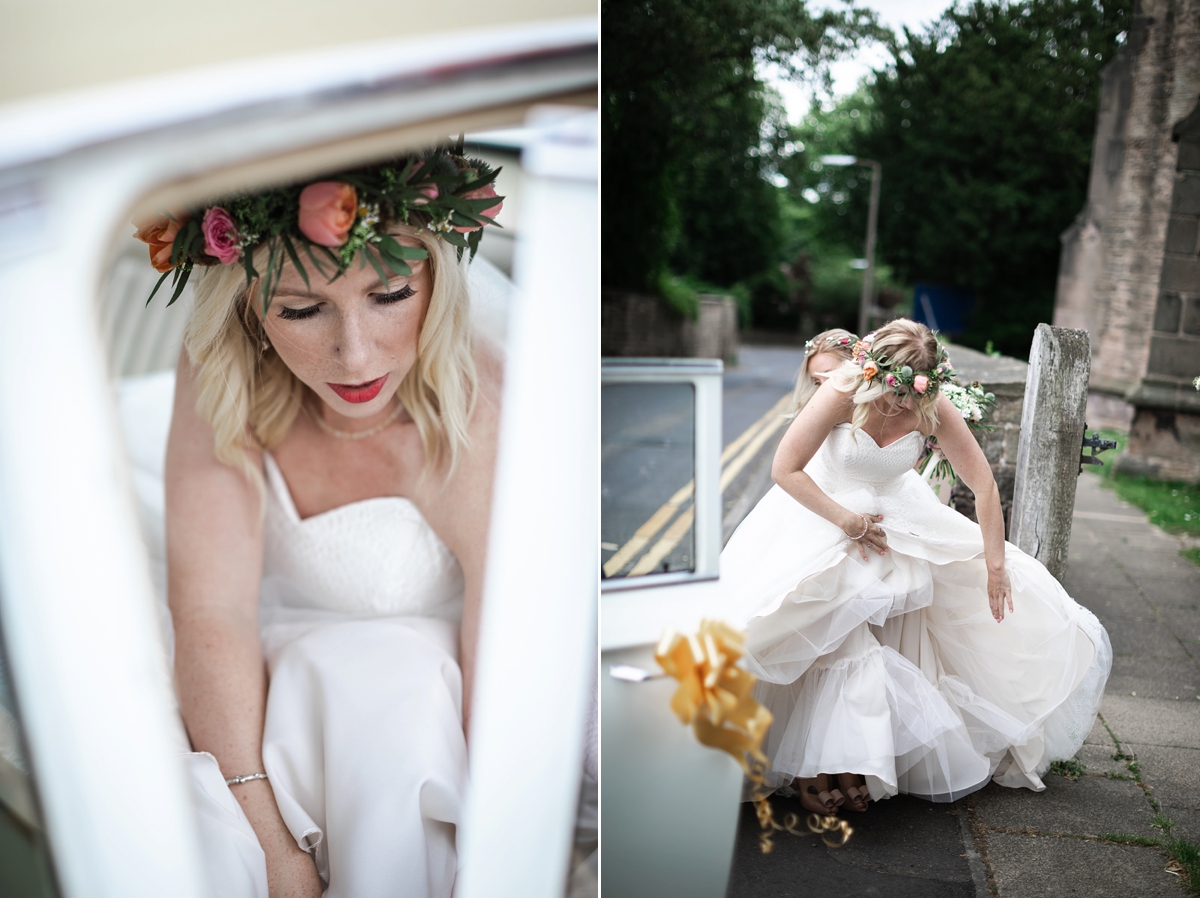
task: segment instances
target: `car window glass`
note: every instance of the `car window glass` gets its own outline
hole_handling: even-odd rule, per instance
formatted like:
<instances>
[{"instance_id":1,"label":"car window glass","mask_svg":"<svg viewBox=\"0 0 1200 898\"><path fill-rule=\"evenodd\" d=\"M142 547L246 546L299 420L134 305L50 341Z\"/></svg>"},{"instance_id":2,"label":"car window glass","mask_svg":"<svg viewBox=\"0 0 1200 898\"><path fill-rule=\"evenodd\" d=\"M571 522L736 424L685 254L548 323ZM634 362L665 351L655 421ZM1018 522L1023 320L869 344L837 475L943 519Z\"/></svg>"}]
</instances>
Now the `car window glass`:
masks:
<instances>
[{"instance_id":1,"label":"car window glass","mask_svg":"<svg viewBox=\"0 0 1200 898\"><path fill-rule=\"evenodd\" d=\"M601 555L603 576L629 578L655 573L694 571L695 388L689 383L613 383L602 386L601 465Z\"/></svg>"}]
</instances>

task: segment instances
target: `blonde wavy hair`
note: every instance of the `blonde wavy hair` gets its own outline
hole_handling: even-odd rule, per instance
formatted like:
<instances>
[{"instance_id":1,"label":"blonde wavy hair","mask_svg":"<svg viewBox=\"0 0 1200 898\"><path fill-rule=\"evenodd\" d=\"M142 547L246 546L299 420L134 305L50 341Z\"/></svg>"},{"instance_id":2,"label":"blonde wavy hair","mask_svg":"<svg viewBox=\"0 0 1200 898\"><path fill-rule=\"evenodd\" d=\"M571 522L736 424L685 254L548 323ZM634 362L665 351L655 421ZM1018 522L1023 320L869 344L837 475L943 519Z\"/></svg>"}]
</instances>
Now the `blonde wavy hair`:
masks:
<instances>
[{"instance_id":1,"label":"blonde wavy hair","mask_svg":"<svg viewBox=\"0 0 1200 898\"><path fill-rule=\"evenodd\" d=\"M791 416L797 415L816 393L819 387L810 375L808 369L810 359L819 354L829 353L840 357L846 362L852 358L852 346L858 339L853 333L841 328L834 328L822 332L811 339L806 345L806 354L798 372L796 386L794 390ZM843 338L848 342L842 343Z\"/></svg>"},{"instance_id":2,"label":"blonde wavy hair","mask_svg":"<svg viewBox=\"0 0 1200 898\"><path fill-rule=\"evenodd\" d=\"M197 411L214 429L216 459L245 473L262 493L264 486L262 472L251 460L249 449L271 450L285 438L305 400L306 387L276 354L262 352L263 328L251 302L256 291L248 290L242 265L217 265L197 272L194 307L184 335L184 346L197 372ZM466 272L453 247L430 232L399 225L391 228L392 235L413 238L428 251L432 293L418 340L417 359L398 388L398 396L416 424L424 446L427 470L448 461L447 476L468 444L468 423L476 400L478 376L475 365ZM256 270L265 271L269 249L265 244L254 250L253 262Z\"/></svg>"},{"instance_id":3,"label":"blonde wavy hair","mask_svg":"<svg viewBox=\"0 0 1200 898\"><path fill-rule=\"evenodd\" d=\"M887 360L889 365L907 365L917 372L931 371L938 363L939 345L935 334L923 324L902 318L892 321L875 331L872 346L874 353ZM889 390L880 376L870 383L865 380L862 368L853 361L848 361L831 373L830 380L839 391L852 394L855 407L852 418L852 431L858 431L866 423L872 402L882 397ZM925 394L917 394L913 408L923 429L932 432L938 425L936 406L939 390L933 380Z\"/></svg>"}]
</instances>

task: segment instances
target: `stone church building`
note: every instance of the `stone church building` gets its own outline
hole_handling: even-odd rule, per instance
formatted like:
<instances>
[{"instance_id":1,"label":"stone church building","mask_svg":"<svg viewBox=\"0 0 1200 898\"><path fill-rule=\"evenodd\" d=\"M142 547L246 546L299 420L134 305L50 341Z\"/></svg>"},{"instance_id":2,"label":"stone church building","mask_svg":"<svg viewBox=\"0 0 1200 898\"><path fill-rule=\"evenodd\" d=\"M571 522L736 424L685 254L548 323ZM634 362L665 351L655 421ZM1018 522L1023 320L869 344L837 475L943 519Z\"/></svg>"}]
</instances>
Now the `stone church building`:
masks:
<instances>
[{"instance_id":1,"label":"stone church building","mask_svg":"<svg viewBox=\"0 0 1200 898\"><path fill-rule=\"evenodd\" d=\"M1139 0L1124 46L1104 72L1087 202L1075 223L1064 235L1054 318L1055 325L1088 330L1092 355L1088 425L1130 428L1128 449L1118 463L1121 470L1172 480L1200 481L1200 394L1191 385L1200 368L1200 0Z\"/></svg>"}]
</instances>

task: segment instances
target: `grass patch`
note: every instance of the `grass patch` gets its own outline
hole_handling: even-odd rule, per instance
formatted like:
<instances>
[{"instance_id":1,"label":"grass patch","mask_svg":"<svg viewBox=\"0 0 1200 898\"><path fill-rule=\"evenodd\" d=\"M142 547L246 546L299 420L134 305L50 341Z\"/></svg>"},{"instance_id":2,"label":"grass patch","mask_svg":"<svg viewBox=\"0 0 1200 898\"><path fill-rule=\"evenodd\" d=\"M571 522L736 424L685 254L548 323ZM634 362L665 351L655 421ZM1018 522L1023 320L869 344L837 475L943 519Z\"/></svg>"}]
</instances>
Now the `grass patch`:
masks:
<instances>
[{"instance_id":1,"label":"grass patch","mask_svg":"<svg viewBox=\"0 0 1200 898\"><path fill-rule=\"evenodd\" d=\"M1166 852L1177 865L1182 877L1194 894L1200 895L1200 849L1194 843L1181 839L1173 839L1166 844Z\"/></svg>"},{"instance_id":2,"label":"grass patch","mask_svg":"<svg viewBox=\"0 0 1200 898\"><path fill-rule=\"evenodd\" d=\"M1200 548L1193 547L1181 550L1180 554L1189 560L1194 564L1200 567Z\"/></svg>"},{"instance_id":3,"label":"grass patch","mask_svg":"<svg viewBox=\"0 0 1200 898\"><path fill-rule=\"evenodd\" d=\"M1115 458L1124 451L1128 440L1127 433L1107 429L1099 431L1102 438L1117 441L1118 447L1103 454L1104 466L1084 466L1084 470L1095 474L1121 498L1145 511L1152 523L1169 532L1200 536L1200 485L1156 480L1117 473L1114 469ZM1186 556L1200 565L1200 552L1194 549Z\"/></svg>"},{"instance_id":4,"label":"grass patch","mask_svg":"<svg viewBox=\"0 0 1200 898\"><path fill-rule=\"evenodd\" d=\"M1110 843L1148 847L1160 847L1163 843L1158 839L1134 835L1115 833L1106 833L1098 836L1099 840Z\"/></svg>"},{"instance_id":5,"label":"grass patch","mask_svg":"<svg viewBox=\"0 0 1200 898\"><path fill-rule=\"evenodd\" d=\"M1053 761L1050 766L1049 771L1052 774L1056 774L1064 777L1073 782L1077 781L1083 774L1085 769L1085 764L1077 758L1072 758L1067 760Z\"/></svg>"}]
</instances>

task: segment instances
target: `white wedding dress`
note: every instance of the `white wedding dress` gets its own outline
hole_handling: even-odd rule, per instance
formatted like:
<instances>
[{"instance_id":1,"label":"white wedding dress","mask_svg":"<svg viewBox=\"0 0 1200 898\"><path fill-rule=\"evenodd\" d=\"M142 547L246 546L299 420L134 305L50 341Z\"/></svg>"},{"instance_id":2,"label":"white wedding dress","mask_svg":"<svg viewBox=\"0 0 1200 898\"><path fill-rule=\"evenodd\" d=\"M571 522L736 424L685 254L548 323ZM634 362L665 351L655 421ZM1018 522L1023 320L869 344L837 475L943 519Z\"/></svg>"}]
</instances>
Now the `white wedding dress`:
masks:
<instances>
[{"instance_id":1,"label":"white wedding dress","mask_svg":"<svg viewBox=\"0 0 1200 898\"><path fill-rule=\"evenodd\" d=\"M385 497L356 502L301 520L279 467L266 455L267 502L264 523L264 572L259 609L261 638L270 676L262 758L283 819L299 844L312 851L330 898L369 898L398 895L449 898L456 873L455 837L467 786L467 754L461 719L461 675L457 657L464 577L458 562L409 499ZM265 859L254 832L211 754L192 752L181 729L211 891L223 898L267 898ZM162 538L162 461L175 378L168 372L123 382L120 409L131 453L136 490L160 596L165 596L165 556ZM167 646L173 643L165 601L161 607Z\"/></svg>"},{"instance_id":2,"label":"white wedding dress","mask_svg":"<svg viewBox=\"0 0 1200 898\"><path fill-rule=\"evenodd\" d=\"M881 514L889 550L864 562L846 535L775 486L742 523L721 555L721 589L728 617L747 627L747 667L761 679L755 696L775 715L764 746L771 761L767 785L785 787L793 778L843 772L863 773L873 800L903 793L950 802L989 783L1042 790L1041 778L1053 761L1072 757L1093 726L1113 658L1107 634L1091 612L1075 603L1042 565L1011 544L1005 546L1015 608L998 624L990 614L981 530L977 524L942 504L913 468L925 438L915 431L881 449L865 432L837 425L805 470L826 493L852 512Z\"/></svg>"},{"instance_id":3,"label":"white wedding dress","mask_svg":"<svg viewBox=\"0 0 1200 898\"><path fill-rule=\"evenodd\" d=\"M284 821L300 845L312 851L330 898L450 898L456 878L456 837L467 790L467 754L461 719L461 674L457 658L464 581L459 563L408 499L387 496L356 502L300 520L283 474L269 454L265 458L264 569L259 608L261 640L270 676L262 759ZM173 650L173 630L166 599L163 468L174 395L174 373L168 371L121 380L118 405L168 653ZM268 898L264 853L212 755L193 752L179 720L178 741L188 767L211 892L221 898ZM597 862L597 799L596 706L593 698L576 825L570 894L594 897ZM503 347L513 284L481 256L468 269L475 332ZM169 656L161 676L172 683Z\"/></svg>"}]
</instances>

